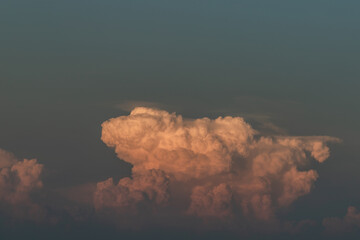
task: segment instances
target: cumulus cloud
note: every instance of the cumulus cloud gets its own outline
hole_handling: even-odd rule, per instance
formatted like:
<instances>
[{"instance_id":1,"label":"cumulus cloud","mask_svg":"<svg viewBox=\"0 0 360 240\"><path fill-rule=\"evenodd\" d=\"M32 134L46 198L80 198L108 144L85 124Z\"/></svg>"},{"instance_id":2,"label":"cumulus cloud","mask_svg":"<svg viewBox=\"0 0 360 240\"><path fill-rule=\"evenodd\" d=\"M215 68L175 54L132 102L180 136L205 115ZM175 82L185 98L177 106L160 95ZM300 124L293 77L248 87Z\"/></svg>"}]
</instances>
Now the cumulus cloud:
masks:
<instances>
[{"instance_id":1,"label":"cumulus cloud","mask_svg":"<svg viewBox=\"0 0 360 240\"><path fill-rule=\"evenodd\" d=\"M160 169L172 175L178 179L198 178L222 173L230 170L229 166L231 163L231 154L237 152L244 154L246 151L255 131L241 118L235 118L229 117L212 120L206 118L194 120L185 120L180 116L163 111L147 108L135 108L129 115L111 119L102 124L102 140L110 147L114 147L116 152L120 158L134 165L133 171L142 171L152 169Z\"/></svg>"},{"instance_id":2,"label":"cumulus cloud","mask_svg":"<svg viewBox=\"0 0 360 240\"><path fill-rule=\"evenodd\" d=\"M35 190L42 188L43 184L40 178L43 169L43 165L38 163L36 159L30 159L32 160L25 159L22 161L17 160L13 154L0 149L0 203L9 207L14 211L10 214L14 214L20 217L31 218L39 217L39 214L43 214L40 206L32 202L30 195Z\"/></svg>"},{"instance_id":3,"label":"cumulus cloud","mask_svg":"<svg viewBox=\"0 0 360 240\"><path fill-rule=\"evenodd\" d=\"M155 205L159 205L166 204L169 198L168 187L169 180L164 172L160 170L155 170L153 169L140 174L136 173L130 178L127 177L122 179L116 184L114 184L113 177L97 184L97 188L95 192L94 199L95 208L98 210L105 208L115 208L127 211L137 211L139 206L142 204L151 203Z\"/></svg>"},{"instance_id":4,"label":"cumulus cloud","mask_svg":"<svg viewBox=\"0 0 360 240\"><path fill-rule=\"evenodd\" d=\"M329 234L333 234L335 233L337 234L346 232L350 232L356 229L358 229L359 231L360 225L360 213L355 207L351 206L349 207L348 207L346 215L342 218L330 217L332 218L325 218L323 221L323 225L325 228L325 232Z\"/></svg>"},{"instance_id":5,"label":"cumulus cloud","mask_svg":"<svg viewBox=\"0 0 360 240\"><path fill-rule=\"evenodd\" d=\"M0 149L0 166L2 166L0 170L0 199L9 203L15 203L22 202L27 200L31 191L42 187L42 182L40 179L40 175L43 169L43 165L37 163L36 159L29 160L25 159L22 161L17 161L13 154L12 154Z\"/></svg>"},{"instance_id":6,"label":"cumulus cloud","mask_svg":"<svg viewBox=\"0 0 360 240\"><path fill-rule=\"evenodd\" d=\"M144 194L140 194L136 191L144 192L150 186L136 179L154 169L167 175L170 182L178 182L193 189L188 196L190 203L186 212L201 217L217 217L232 216L235 209L240 209L242 216L268 221L274 218L277 209L286 207L300 197L309 193L318 177L316 170L308 168L312 159L320 163L326 160L330 153L326 143L340 141L336 138L324 136L320 137L263 136L240 117L219 117L215 119L204 118L198 119L184 119L181 115L151 108L139 107L131 111L130 115L110 119L102 124L102 141L108 146L114 148L119 158L133 165L133 179L120 180L119 185L114 185L111 179L99 184L95 197L95 205L108 206L118 206L127 205L131 202L138 202L144 198Z\"/></svg>"}]
</instances>

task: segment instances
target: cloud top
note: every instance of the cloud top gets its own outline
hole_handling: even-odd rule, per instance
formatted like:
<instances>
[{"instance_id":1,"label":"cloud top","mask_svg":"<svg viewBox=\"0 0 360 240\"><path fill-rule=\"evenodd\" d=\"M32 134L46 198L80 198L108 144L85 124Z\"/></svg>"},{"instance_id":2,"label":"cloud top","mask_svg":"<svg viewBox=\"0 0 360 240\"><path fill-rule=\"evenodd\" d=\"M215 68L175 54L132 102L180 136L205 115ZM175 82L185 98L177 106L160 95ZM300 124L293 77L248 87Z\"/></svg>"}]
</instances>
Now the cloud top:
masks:
<instances>
[{"instance_id":1,"label":"cloud top","mask_svg":"<svg viewBox=\"0 0 360 240\"><path fill-rule=\"evenodd\" d=\"M242 118L236 118L228 117L212 120L205 118L194 120L185 120L180 116L164 111L153 109L140 107L133 110L129 116L123 116L111 119L102 124L102 140L110 147L114 147L116 152L120 158L134 165L133 171L142 171L152 169L160 169L174 176L179 179L194 178L200 178L217 174L224 172L228 172L231 161L231 155L238 153L244 156L255 132Z\"/></svg>"}]
</instances>

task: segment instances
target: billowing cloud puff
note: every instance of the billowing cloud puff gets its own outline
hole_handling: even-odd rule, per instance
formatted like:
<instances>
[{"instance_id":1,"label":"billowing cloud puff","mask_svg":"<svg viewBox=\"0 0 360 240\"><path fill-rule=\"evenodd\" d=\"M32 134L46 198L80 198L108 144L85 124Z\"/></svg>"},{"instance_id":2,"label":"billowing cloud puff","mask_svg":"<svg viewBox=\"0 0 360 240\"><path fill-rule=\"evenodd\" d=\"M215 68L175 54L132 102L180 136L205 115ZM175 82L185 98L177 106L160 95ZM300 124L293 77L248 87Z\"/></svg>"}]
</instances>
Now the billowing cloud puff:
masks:
<instances>
[{"instance_id":1,"label":"billowing cloud puff","mask_svg":"<svg viewBox=\"0 0 360 240\"><path fill-rule=\"evenodd\" d=\"M173 175L178 179L196 178L214 175L224 172L228 172L232 154L237 153L245 154L255 132L242 118L235 118L229 117L212 120L206 118L194 120L185 120L180 116L163 111L147 108L135 108L130 115L111 119L102 124L102 140L110 147L114 147L116 152L120 158L134 165L133 171L142 171L152 169L160 169L168 173Z\"/></svg>"},{"instance_id":2,"label":"billowing cloud puff","mask_svg":"<svg viewBox=\"0 0 360 240\"><path fill-rule=\"evenodd\" d=\"M38 163L36 159L29 160L25 159L22 161L17 160L13 154L0 149L0 203L13 207L13 213L19 217L32 218L37 218L42 210L39 206L33 203L30 198L30 193L42 187L42 182L40 178L41 172L42 174L43 165Z\"/></svg>"},{"instance_id":3,"label":"billowing cloud puff","mask_svg":"<svg viewBox=\"0 0 360 240\"><path fill-rule=\"evenodd\" d=\"M6 168L12 166L13 164L17 162L17 160L16 158L13 154L2 149L0 149L0 168Z\"/></svg>"},{"instance_id":4,"label":"billowing cloud puff","mask_svg":"<svg viewBox=\"0 0 360 240\"><path fill-rule=\"evenodd\" d=\"M169 198L168 187L168 179L165 173L160 170L150 170L140 174L136 173L130 178L127 177L122 179L115 185L112 178L106 180L97 184L97 188L94 197L95 208L98 210L105 208L117 208L119 209L137 211L138 205L150 203L158 205L166 204Z\"/></svg>"},{"instance_id":5,"label":"billowing cloud puff","mask_svg":"<svg viewBox=\"0 0 360 240\"><path fill-rule=\"evenodd\" d=\"M336 233L340 233L349 232L360 228L360 213L355 207L351 206L349 207L348 207L346 215L342 218L334 218L336 217L329 218L325 218L323 221L323 226L325 227L325 231L330 234Z\"/></svg>"},{"instance_id":6,"label":"billowing cloud puff","mask_svg":"<svg viewBox=\"0 0 360 240\"><path fill-rule=\"evenodd\" d=\"M29 194L32 190L37 189L42 187L42 182L40 179L40 175L42 171L43 165L37 163L36 159L29 160L25 159L22 161L17 161L15 157L12 154L0 149L0 165L2 166L0 170L0 199L9 203L16 203L21 202L27 200Z\"/></svg>"},{"instance_id":7,"label":"billowing cloud puff","mask_svg":"<svg viewBox=\"0 0 360 240\"><path fill-rule=\"evenodd\" d=\"M133 165L133 173L140 175L152 169L160 170L169 175L170 180L187 185L192 185L193 189L189 196L190 202L187 212L202 217L216 216L220 217L231 216L233 209L241 209L242 215L264 220L272 219L275 215L275 210L289 205L298 198L309 193L318 175L314 169L307 169L311 158L321 163L329 157L329 149L325 143L339 140L331 137L316 137L262 136L240 117L220 117L216 119L203 118L194 120L181 118L182 116L155 109L139 107L133 110L129 116L122 116L108 120L102 124L102 139L106 145L114 148L119 158ZM110 179L108 182L102 183L98 186L98 190L112 188L112 193L116 195L113 199L125 199L133 194L125 194L122 185L114 186ZM132 193L132 187L129 183L126 191ZM137 181L134 175L133 181ZM107 205L115 204L116 201Z\"/></svg>"}]
</instances>

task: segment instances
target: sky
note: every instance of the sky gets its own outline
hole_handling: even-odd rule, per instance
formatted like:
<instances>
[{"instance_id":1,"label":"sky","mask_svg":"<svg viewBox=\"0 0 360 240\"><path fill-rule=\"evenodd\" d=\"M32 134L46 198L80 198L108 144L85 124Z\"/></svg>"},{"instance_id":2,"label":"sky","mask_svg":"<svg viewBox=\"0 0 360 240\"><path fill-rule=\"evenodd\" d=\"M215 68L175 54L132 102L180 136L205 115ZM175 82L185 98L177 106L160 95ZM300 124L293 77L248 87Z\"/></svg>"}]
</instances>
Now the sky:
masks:
<instances>
[{"instance_id":1,"label":"sky","mask_svg":"<svg viewBox=\"0 0 360 240\"><path fill-rule=\"evenodd\" d=\"M17 1L3 0L0 4L0 166L0 233L5 239L44 238L55 235L59 239L84 237L97 239L138 238L225 238L328 239L335 236L354 240L360 232L360 196L357 185L359 181L360 114L359 21L359 1L148 1L67 1ZM246 215L247 196L259 196L263 198L261 214L254 208ZM272 186L265 191L265 187L250 193L240 189L257 189L252 184L261 178ZM128 207L107 200L106 191L124 200ZM256 169L260 156L271 156L260 167L273 175L265 175ZM223 196L222 201L228 208L215 206L217 196ZM288 163L286 170L274 170L274 164ZM271 211L265 207L265 196L270 196ZM113 185L104 182L113 177ZM296 180L288 180L289 176L298 176ZM319 152L327 157L316 157ZM155 180L152 186L144 184Z\"/></svg>"}]
</instances>

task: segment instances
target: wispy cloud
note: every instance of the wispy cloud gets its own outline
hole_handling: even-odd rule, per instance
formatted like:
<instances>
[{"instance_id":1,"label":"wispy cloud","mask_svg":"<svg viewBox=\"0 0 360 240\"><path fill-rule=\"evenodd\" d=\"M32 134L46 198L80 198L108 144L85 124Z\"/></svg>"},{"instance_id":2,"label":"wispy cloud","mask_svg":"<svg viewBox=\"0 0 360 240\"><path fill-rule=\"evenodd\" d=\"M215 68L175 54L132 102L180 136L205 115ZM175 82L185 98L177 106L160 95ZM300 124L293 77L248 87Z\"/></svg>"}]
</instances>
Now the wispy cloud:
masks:
<instances>
[{"instance_id":1,"label":"wispy cloud","mask_svg":"<svg viewBox=\"0 0 360 240\"><path fill-rule=\"evenodd\" d=\"M137 107L144 107L153 108L162 109L166 106L165 105L157 102L145 101L137 101L135 100L131 101L127 100L116 104L114 106L119 109L121 110L130 112L132 110Z\"/></svg>"}]
</instances>

